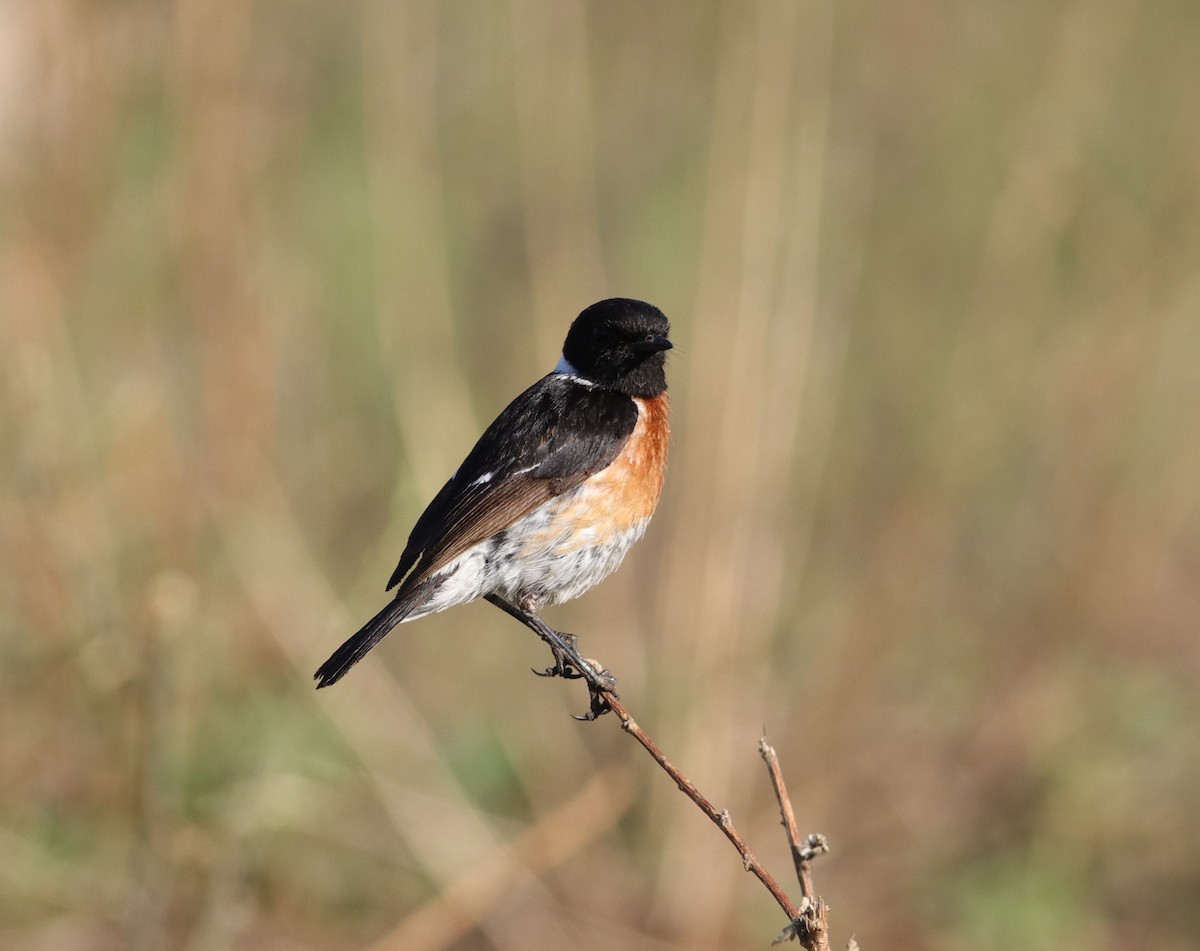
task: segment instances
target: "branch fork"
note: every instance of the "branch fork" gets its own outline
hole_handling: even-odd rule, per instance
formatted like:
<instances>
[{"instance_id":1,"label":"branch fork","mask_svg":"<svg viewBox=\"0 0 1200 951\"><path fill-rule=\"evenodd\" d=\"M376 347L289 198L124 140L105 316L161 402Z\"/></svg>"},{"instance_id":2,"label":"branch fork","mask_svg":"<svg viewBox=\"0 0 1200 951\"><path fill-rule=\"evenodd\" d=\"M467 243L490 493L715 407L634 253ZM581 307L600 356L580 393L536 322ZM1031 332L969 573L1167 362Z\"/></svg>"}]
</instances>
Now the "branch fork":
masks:
<instances>
[{"instance_id":1,"label":"branch fork","mask_svg":"<svg viewBox=\"0 0 1200 951\"><path fill-rule=\"evenodd\" d=\"M753 853L735 827L727 809L717 809L680 770L672 763L623 706L610 681L600 682L590 676L590 667L601 668L594 660L575 667L588 683L590 704L589 713L576 719L592 720L610 711L616 715L624 731L634 737L678 787L722 832L739 853L744 869L754 875L772 896L789 918L789 923L772 943L776 944L795 939L808 951L829 951L828 934L828 906L814 891L811 870L812 861L830 850L824 835L816 834L801 838L775 750L764 737L759 740L759 751L766 765L779 806L801 892L800 903L793 904L777 881ZM847 951L857 951L857 945L851 938Z\"/></svg>"},{"instance_id":2,"label":"branch fork","mask_svg":"<svg viewBox=\"0 0 1200 951\"><path fill-rule=\"evenodd\" d=\"M664 754L622 705L615 690L616 678L597 661L586 659L579 653L575 636L556 631L525 606L515 605L495 595L486 595L488 600L535 631L551 648L555 665L535 674L586 680L589 693L589 711L575 719L594 720L611 711L617 716L624 731L632 735L685 794L723 833L739 853L744 868L758 879L788 916L789 924L774 940L773 945L795 939L808 951L828 951L828 906L814 891L811 870L812 860L830 851L826 838L818 833L801 838L776 752L763 735L757 748L766 765L779 806L801 892L800 902L794 905L776 880L752 852L734 826L728 809L718 810ZM852 938L847 951L857 951L857 945Z\"/></svg>"}]
</instances>

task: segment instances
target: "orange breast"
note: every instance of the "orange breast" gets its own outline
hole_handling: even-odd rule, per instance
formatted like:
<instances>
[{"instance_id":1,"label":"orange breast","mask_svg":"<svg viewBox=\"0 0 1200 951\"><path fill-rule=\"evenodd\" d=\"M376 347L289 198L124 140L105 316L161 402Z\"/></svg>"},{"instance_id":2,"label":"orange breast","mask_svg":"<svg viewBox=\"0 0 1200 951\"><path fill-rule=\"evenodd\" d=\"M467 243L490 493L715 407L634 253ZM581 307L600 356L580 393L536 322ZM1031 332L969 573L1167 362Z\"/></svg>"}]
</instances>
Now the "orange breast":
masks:
<instances>
[{"instance_id":1,"label":"orange breast","mask_svg":"<svg viewBox=\"0 0 1200 951\"><path fill-rule=\"evenodd\" d=\"M660 497L665 473L669 436L669 398L665 392L651 399L634 398L640 411L635 428L618 457L605 469L589 480L589 489L594 488L593 500L600 503L613 521L614 530L621 530L645 521L652 515Z\"/></svg>"},{"instance_id":2,"label":"orange breast","mask_svg":"<svg viewBox=\"0 0 1200 951\"><path fill-rule=\"evenodd\" d=\"M667 393L651 399L634 398L640 412L635 427L616 459L574 491L548 504L552 511L546 524L530 534L525 543L528 552L551 551L558 557L581 549L607 545L616 537L636 538L654 512L662 490L669 437L669 404Z\"/></svg>"}]
</instances>

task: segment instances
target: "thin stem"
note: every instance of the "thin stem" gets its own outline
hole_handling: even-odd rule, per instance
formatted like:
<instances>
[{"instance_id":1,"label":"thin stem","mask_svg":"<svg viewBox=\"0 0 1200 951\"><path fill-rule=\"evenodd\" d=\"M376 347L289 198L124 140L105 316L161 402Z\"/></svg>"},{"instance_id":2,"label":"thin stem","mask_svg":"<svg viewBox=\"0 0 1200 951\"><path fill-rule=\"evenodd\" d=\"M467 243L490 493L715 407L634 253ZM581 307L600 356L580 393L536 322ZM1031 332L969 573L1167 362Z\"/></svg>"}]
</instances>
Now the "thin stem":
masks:
<instances>
[{"instance_id":1,"label":"thin stem","mask_svg":"<svg viewBox=\"0 0 1200 951\"><path fill-rule=\"evenodd\" d=\"M808 951L829 951L828 936L828 907L820 897L815 894L811 874L811 862L816 856L828 852L828 843L823 835L815 834L808 836L806 843L802 842L776 752L763 736L760 740L759 751L766 764L780 810L802 894L799 913L773 943L777 944L795 937Z\"/></svg>"},{"instance_id":2,"label":"thin stem","mask_svg":"<svg viewBox=\"0 0 1200 951\"><path fill-rule=\"evenodd\" d=\"M806 842L802 841L775 749L768 744L765 736L760 739L759 751L767 765L770 777L779 805L802 895L811 899L816 898L811 875L811 863L813 858L828 851L828 843L822 835L810 835Z\"/></svg>"}]
</instances>

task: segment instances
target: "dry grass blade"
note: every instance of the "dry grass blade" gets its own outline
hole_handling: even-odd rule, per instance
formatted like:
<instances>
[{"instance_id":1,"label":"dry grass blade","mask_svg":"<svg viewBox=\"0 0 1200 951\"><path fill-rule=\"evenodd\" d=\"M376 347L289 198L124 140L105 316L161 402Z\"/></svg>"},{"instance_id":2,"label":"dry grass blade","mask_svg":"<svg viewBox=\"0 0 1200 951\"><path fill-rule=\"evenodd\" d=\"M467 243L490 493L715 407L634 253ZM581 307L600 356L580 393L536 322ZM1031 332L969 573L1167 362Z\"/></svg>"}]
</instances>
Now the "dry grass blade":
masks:
<instances>
[{"instance_id":1,"label":"dry grass blade","mask_svg":"<svg viewBox=\"0 0 1200 951\"><path fill-rule=\"evenodd\" d=\"M583 847L611 828L632 802L633 789L626 771L611 769L597 775L570 800L523 833L507 847L482 862L459 879L446 885L433 900L413 912L390 933L371 947L369 951L435 951L450 946L480 922L510 888L519 883L542 874L581 851Z\"/></svg>"}]
</instances>

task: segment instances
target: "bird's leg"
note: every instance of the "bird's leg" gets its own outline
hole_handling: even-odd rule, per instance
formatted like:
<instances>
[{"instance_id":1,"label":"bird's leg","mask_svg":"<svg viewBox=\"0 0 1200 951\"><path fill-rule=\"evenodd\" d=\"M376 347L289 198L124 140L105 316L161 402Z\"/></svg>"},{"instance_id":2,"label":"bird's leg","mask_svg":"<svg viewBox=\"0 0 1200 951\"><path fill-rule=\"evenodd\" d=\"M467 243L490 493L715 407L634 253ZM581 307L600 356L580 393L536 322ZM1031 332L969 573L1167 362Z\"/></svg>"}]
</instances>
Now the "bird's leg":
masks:
<instances>
[{"instance_id":1,"label":"bird's leg","mask_svg":"<svg viewBox=\"0 0 1200 951\"><path fill-rule=\"evenodd\" d=\"M555 631L532 612L524 610L511 602L494 594L485 595L485 599L530 628L542 638L551 649L555 663L543 672L533 671L540 676L559 676L569 679L577 679L584 675L579 670L582 660L577 649L575 636L567 633Z\"/></svg>"},{"instance_id":2,"label":"bird's leg","mask_svg":"<svg viewBox=\"0 0 1200 951\"><path fill-rule=\"evenodd\" d=\"M600 669L579 654L576 635L554 630L532 611L523 606L519 606L495 594L487 594L485 599L522 623L539 635L551 649L556 664L543 672L533 671L542 676L560 676L570 679L586 678L592 699L591 711L581 719L593 719L607 710L607 706L599 697L600 692L614 691L616 679L607 669Z\"/></svg>"}]
</instances>

